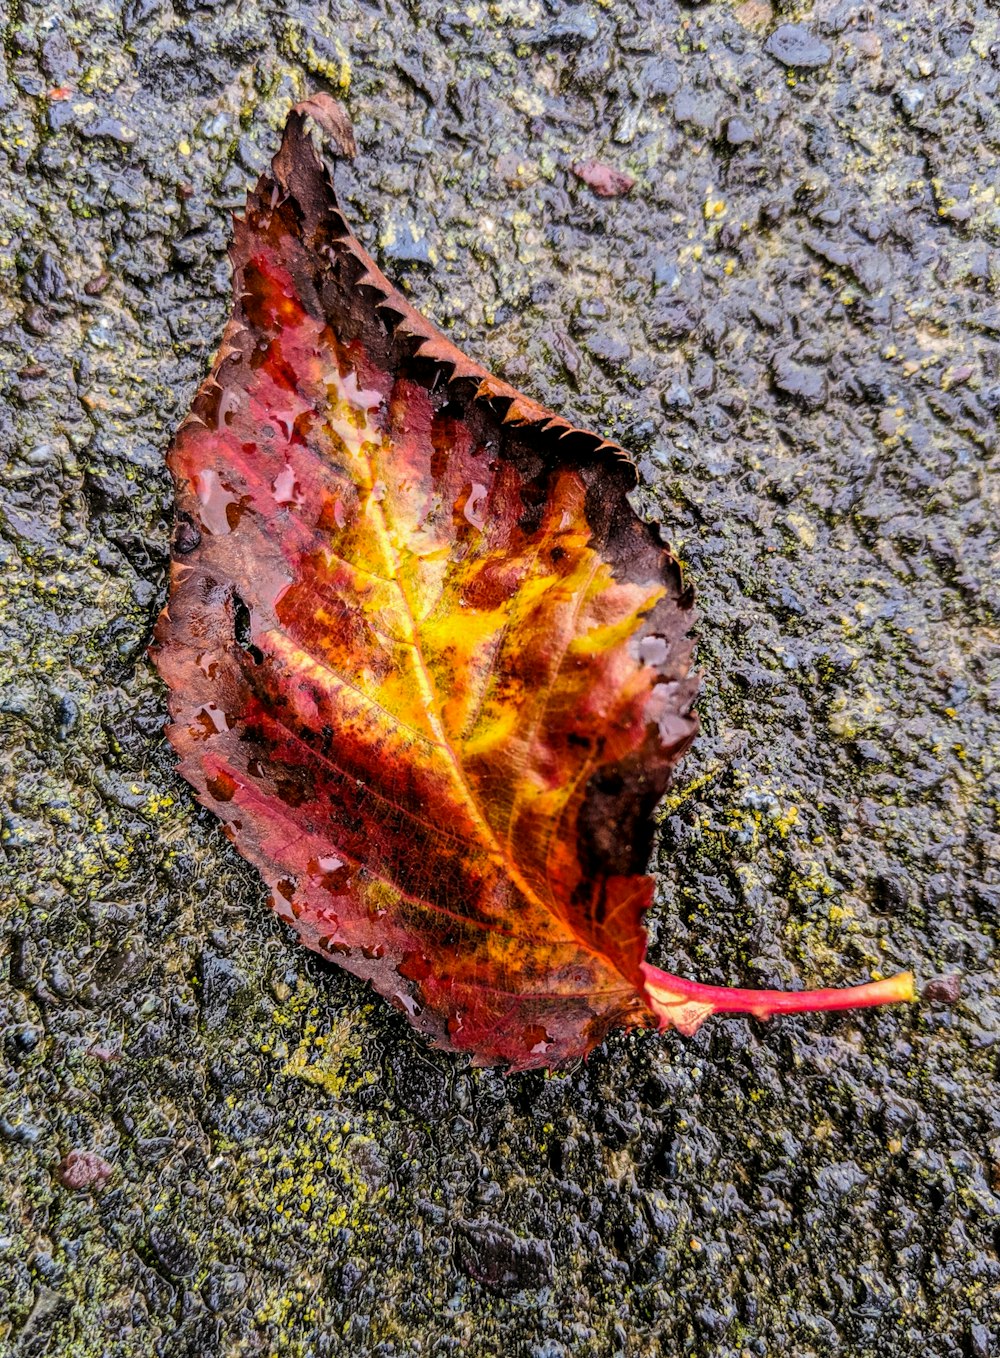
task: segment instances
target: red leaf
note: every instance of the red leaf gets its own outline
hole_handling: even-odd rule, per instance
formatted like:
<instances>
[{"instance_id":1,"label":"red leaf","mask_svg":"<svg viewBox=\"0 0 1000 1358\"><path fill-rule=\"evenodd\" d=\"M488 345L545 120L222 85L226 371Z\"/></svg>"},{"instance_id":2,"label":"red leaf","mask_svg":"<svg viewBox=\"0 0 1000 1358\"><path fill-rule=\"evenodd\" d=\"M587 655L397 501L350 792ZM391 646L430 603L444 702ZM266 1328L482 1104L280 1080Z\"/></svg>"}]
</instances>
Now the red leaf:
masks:
<instances>
[{"instance_id":1,"label":"red leaf","mask_svg":"<svg viewBox=\"0 0 1000 1358\"><path fill-rule=\"evenodd\" d=\"M439 1045L519 1068L554 1064L586 1053L612 1026L671 1022L691 1032L708 1011L729 1007L760 1013L802 1005L802 997L723 991L672 978L645 965L642 916L650 901L651 812L696 730L688 632L693 600L673 557L627 503L635 472L622 450L533 403L459 353L392 288L345 225L328 176L303 129L309 112L349 155L354 145L345 113L319 95L290 113L281 148L235 227L233 312L215 363L169 453L178 506L169 602L156 629L155 660L170 689L171 738L185 776L271 886L273 905L310 947L369 981Z\"/></svg>"}]
</instances>

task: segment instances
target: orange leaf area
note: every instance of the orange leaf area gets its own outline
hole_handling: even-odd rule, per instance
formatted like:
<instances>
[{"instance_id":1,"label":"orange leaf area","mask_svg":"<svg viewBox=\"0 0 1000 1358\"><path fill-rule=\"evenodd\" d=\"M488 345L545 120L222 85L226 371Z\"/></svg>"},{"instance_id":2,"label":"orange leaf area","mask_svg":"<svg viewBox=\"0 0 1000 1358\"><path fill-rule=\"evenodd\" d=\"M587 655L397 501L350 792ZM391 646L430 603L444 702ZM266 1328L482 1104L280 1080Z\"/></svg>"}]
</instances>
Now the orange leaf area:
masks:
<instances>
[{"instance_id":1,"label":"orange leaf area","mask_svg":"<svg viewBox=\"0 0 1000 1358\"><path fill-rule=\"evenodd\" d=\"M158 625L153 655L170 690L171 738L183 774L269 884L274 906L310 947L372 984L439 1045L516 1068L553 1065L584 1054L614 1026L668 1022L671 1001L689 1029L691 996L664 1002L664 975L644 966L651 813L697 729L689 631L693 600L673 556L627 503L635 472L622 450L539 407L458 353L390 286L344 222L328 175L304 129L307 112L350 154L351 130L340 107L318 95L290 113L281 148L235 227L233 312L216 361L169 453L178 506L169 602Z\"/></svg>"}]
</instances>

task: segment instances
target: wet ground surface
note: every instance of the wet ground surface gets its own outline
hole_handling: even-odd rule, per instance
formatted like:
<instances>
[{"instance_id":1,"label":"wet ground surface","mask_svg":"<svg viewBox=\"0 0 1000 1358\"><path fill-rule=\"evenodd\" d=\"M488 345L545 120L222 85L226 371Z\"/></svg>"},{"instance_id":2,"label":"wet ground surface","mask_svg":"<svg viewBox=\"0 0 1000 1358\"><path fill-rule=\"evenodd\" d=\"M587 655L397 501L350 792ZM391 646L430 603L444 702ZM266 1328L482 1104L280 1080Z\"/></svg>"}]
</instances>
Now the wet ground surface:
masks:
<instances>
[{"instance_id":1,"label":"wet ground surface","mask_svg":"<svg viewBox=\"0 0 1000 1358\"><path fill-rule=\"evenodd\" d=\"M496 1355L520 1358L786 1355L988 1357L999 1340L1000 1119L995 931L998 903L1000 263L1000 10L986 0L797 6L653 3L341 4L66 1L7 9L0 97L0 361L3 369L0 474L3 966L0 975L0 1353L7 1355ZM450 337L532 395L621 441L638 456L641 506L664 521L699 587L704 732L662 814L652 960L712 982L831 985L914 966L931 995L913 1009L773 1022L715 1019L694 1038L620 1035L577 1070L506 1078L433 1052L358 982L307 957L265 907L263 889L172 771L162 690L144 653L163 596L172 499L162 454L218 342L227 309L229 216L273 150L288 104L317 87L346 98L361 150L344 183L349 214L384 266ZM592 159L636 179L628 196L604 197L569 167Z\"/></svg>"}]
</instances>

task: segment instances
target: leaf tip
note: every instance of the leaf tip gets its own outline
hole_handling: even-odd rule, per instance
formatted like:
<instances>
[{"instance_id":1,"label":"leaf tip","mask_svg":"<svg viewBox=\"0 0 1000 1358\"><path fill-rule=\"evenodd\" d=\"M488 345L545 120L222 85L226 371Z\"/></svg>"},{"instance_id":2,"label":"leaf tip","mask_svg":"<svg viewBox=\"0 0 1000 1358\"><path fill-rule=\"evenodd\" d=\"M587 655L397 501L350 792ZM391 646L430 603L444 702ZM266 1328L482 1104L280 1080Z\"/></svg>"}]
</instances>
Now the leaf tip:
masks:
<instances>
[{"instance_id":1,"label":"leaf tip","mask_svg":"<svg viewBox=\"0 0 1000 1358\"><path fill-rule=\"evenodd\" d=\"M352 159L356 156L357 152L352 123L344 107L336 100L324 92L318 91L295 105L292 112L303 118L308 115L330 139L338 153L345 158Z\"/></svg>"}]
</instances>

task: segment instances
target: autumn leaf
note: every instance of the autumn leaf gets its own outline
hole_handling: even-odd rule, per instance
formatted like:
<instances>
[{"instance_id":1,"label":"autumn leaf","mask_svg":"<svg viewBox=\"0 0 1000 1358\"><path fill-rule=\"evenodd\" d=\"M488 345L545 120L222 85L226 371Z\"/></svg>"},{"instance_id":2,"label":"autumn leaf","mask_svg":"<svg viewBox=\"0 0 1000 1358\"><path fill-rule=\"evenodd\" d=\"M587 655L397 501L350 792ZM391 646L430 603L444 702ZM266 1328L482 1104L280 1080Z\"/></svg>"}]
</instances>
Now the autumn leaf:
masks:
<instances>
[{"instance_id":1,"label":"autumn leaf","mask_svg":"<svg viewBox=\"0 0 1000 1358\"><path fill-rule=\"evenodd\" d=\"M806 1006L806 996L720 990L671 977L646 964L643 916L651 901L651 813L697 729L689 634L693 601L674 557L627 503L636 473L622 450L533 403L459 353L392 288L345 224L329 176L304 129L307 113L323 125L341 156L354 153L350 124L334 101L318 95L290 113L281 148L235 226L233 311L215 362L168 454L178 496L170 596L157 628L154 658L170 690L171 738L184 776L270 886L273 905L311 948L372 984L438 1045L516 1068L552 1065L586 1053L615 1025L674 1025L690 1033L707 1014L728 1007L758 1014ZM907 979L835 994L835 1003L878 1003L910 993Z\"/></svg>"}]
</instances>

